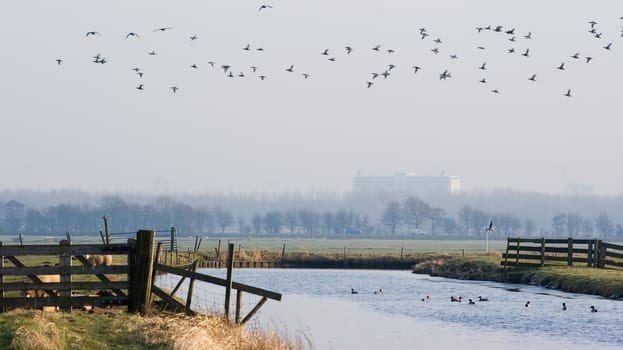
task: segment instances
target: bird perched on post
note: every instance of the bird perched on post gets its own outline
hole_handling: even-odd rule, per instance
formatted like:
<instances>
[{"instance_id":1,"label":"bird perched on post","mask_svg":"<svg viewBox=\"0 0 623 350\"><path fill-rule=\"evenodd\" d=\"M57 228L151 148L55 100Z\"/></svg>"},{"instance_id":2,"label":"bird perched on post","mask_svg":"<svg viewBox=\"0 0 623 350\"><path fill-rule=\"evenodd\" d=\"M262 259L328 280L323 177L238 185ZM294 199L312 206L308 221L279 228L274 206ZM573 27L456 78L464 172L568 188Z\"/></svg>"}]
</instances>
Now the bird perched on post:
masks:
<instances>
[{"instance_id":1,"label":"bird perched on post","mask_svg":"<svg viewBox=\"0 0 623 350\"><path fill-rule=\"evenodd\" d=\"M493 222L491 219L489 226L485 229L485 231L490 232L490 231L494 231Z\"/></svg>"}]
</instances>

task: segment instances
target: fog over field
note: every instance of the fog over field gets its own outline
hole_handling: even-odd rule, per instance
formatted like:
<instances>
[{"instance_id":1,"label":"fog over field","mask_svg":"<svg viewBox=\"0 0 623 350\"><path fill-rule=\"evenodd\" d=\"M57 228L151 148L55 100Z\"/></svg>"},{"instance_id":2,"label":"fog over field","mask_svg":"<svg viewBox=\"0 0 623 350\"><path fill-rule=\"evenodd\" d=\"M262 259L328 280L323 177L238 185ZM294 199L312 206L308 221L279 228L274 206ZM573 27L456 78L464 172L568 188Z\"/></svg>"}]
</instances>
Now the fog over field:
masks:
<instances>
[{"instance_id":1,"label":"fog over field","mask_svg":"<svg viewBox=\"0 0 623 350\"><path fill-rule=\"evenodd\" d=\"M194 194L203 193L349 193L353 176L359 171L388 175L402 170L428 176L443 173L460 177L466 192L506 189L559 194L567 185L586 184L599 196L613 196L623 193L623 176L620 108L623 53L623 2L616 0L570 0L503 2L493 0L416 2L407 0L229 1L100 1L36 0L0 2L0 43L2 47L0 97L1 190L29 189L46 191L64 189L94 192Z\"/></svg>"}]
</instances>

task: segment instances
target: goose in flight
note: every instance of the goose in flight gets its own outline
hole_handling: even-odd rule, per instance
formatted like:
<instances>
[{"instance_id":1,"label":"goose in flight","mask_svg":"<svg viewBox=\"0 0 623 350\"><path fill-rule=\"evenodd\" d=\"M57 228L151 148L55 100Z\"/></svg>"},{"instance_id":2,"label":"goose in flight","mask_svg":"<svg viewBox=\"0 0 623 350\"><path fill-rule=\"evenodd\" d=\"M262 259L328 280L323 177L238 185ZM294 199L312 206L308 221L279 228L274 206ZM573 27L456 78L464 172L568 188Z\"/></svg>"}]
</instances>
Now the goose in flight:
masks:
<instances>
[{"instance_id":1,"label":"goose in flight","mask_svg":"<svg viewBox=\"0 0 623 350\"><path fill-rule=\"evenodd\" d=\"M155 56L156 54L156 52L152 50L153 51L147 53L150 55Z\"/></svg>"},{"instance_id":2,"label":"goose in flight","mask_svg":"<svg viewBox=\"0 0 623 350\"><path fill-rule=\"evenodd\" d=\"M529 78L527 79L530 80L534 82L535 80L536 82L536 74L534 74Z\"/></svg>"},{"instance_id":3,"label":"goose in flight","mask_svg":"<svg viewBox=\"0 0 623 350\"><path fill-rule=\"evenodd\" d=\"M380 45L377 45L373 47L372 50L379 51L380 51Z\"/></svg>"},{"instance_id":4,"label":"goose in flight","mask_svg":"<svg viewBox=\"0 0 623 350\"><path fill-rule=\"evenodd\" d=\"M199 67L195 64L190 65L190 67L196 69Z\"/></svg>"},{"instance_id":5,"label":"goose in flight","mask_svg":"<svg viewBox=\"0 0 623 350\"><path fill-rule=\"evenodd\" d=\"M373 72L372 75L372 79L376 79L380 74L375 72Z\"/></svg>"},{"instance_id":6,"label":"goose in flight","mask_svg":"<svg viewBox=\"0 0 623 350\"><path fill-rule=\"evenodd\" d=\"M421 68L422 67L416 66L411 67L414 68L414 74L418 72Z\"/></svg>"},{"instance_id":7,"label":"goose in flight","mask_svg":"<svg viewBox=\"0 0 623 350\"><path fill-rule=\"evenodd\" d=\"M266 79L266 76L262 75L259 76L260 80L264 81L262 80Z\"/></svg>"},{"instance_id":8,"label":"goose in flight","mask_svg":"<svg viewBox=\"0 0 623 350\"><path fill-rule=\"evenodd\" d=\"M603 48L607 50L611 50L611 47L612 43L608 43L607 45L603 47Z\"/></svg>"},{"instance_id":9,"label":"goose in flight","mask_svg":"<svg viewBox=\"0 0 623 350\"><path fill-rule=\"evenodd\" d=\"M442 43L442 40L439 38L438 38L434 40L435 43L440 44Z\"/></svg>"},{"instance_id":10,"label":"goose in flight","mask_svg":"<svg viewBox=\"0 0 623 350\"><path fill-rule=\"evenodd\" d=\"M137 34L133 32L129 32L126 36L125 39L128 39L130 37L135 37L140 39L140 36Z\"/></svg>"},{"instance_id":11,"label":"goose in flight","mask_svg":"<svg viewBox=\"0 0 623 350\"><path fill-rule=\"evenodd\" d=\"M430 50L437 55L439 54L439 52L438 48L434 48Z\"/></svg>"},{"instance_id":12,"label":"goose in flight","mask_svg":"<svg viewBox=\"0 0 623 350\"><path fill-rule=\"evenodd\" d=\"M481 70L486 70L486 62L485 62L478 68Z\"/></svg>"},{"instance_id":13,"label":"goose in flight","mask_svg":"<svg viewBox=\"0 0 623 350\"><path fill-rule=\"evenodd\" d=\"M230 65L222 65L221 67L224 71L224 73L228 73L227 72L230 67Z\"/></svg>"},{"instance_id":14,"label":"goose in flight","mask_svg":"<svg viewBox=\"0 0 623 350\"><path fill-rule=\"evenodd\" d=\"M439 75L440 79L441 80L445 80L447 78L452 78L451 73L448 72L448 70L444 70L444 72L443 72Z\"/></svg>"},{"instance_id":15,"label":"goose in flight","mask_svg":"<svg viewBox=\"0 0 623 350\"><path fill-rule=\"evenodd\" d=\"M564 66L564 62L562 62L560 66L557 67L558 70L565 70Z\"/></svg>"},{"instance_id":16,"label":"goose in flight","mask_svg":"<svg viewBox=\"0 0 623 350\"><path fill-rule=\"evenodd\" d=\"M572 97L571 93L571 89L568 89L566 93L563 95L567 97Z\"/></svg>"},{"instance_id":17,"label":"goose in flight","mask_svg":"<svg viewBox=\"0 0 623 350\"><path fill-rule=\"evenodd\" d=\"M452 59L458 59L458 55L454 54L453 54L449 56L451 60Z\"/></svg>"},{"instance_id":18,"label":"goose in flight","mask_svg":"<svg viewBox=\"0 0 623 350\"><path fill-rule=\"evenodd\" d=\"M390 54L395 52L395 50L391 49L387 49L387 53L389 53Z\"/></svg>"},{"instance_id":19,"label":"goose in flight","mask_svg":"<svg viewBox=\"0 0 623 350\"><path fill-rule=\"evenodd\" d=\"M140 68L137 67L130 69L138 73L140 70Z\"/></svg>"},{"instance_id":20,"label":"goose in flight","mask_svg":"<svg viewBox=\"0 0 623 350\"><path fill-rule=\"evenodd\" d=\"M56 64L60 66L63 60L61 59L57 59L55 61L58 63Z\"/></svg>"},{"instance_id":21,"label":"goose in flight","mask_svg":"<svg viewBox=\"0 0 623 350\"><path fill-rule=\"evenodd\" d=\"M135 88L139 90L145 90L143 88L144 84L140 84L140 85Z\"/></svg>"},{"instance_id":22,"label":"goose in flight","mask_svg":"<svg viewBox=\"0 0 623 350\"><path fill-rule=\"evenodd\" d=\"M569 57L576 59L579 59L579 53L576 53L573 55Z\"/></svg>"},{"instance_id":23,"label":"goose in flight","mask_svg":"<svg viewBox=\"0 0 623 350\"><path fill-rule=\"evenodd\" d=\"M531 39L532 37L532 33L530 32L529 31L527 35L524 35L524 38L527 39Z\"/></svg>"},{"instance_id":24,"label":"goose in flight","mask_svg":"<svg viewBox=\"0 0 623 350\"><path fill-rule=\"evenodd\" d=\"M594 28L597 23L596 21L592 20L588 22L591 26L591 28Z\"/></svg>"},{"instance_id":25,"label":"goose in flight","mask_svg":"<svg viewBox=\"0 0 623 350\"><path fill-rule=\"evenodd\" d=\"M247 44L243 49L243 50L248 51L250 50L250 44Z\"/></svg>"},{"instance_id":26,"label":"goose in flight","mask_svg":"<svg viewBox=\"0 0 623 350\"><path fill-rule=\"evenodd\" d=\"M158 31L165 32L163 31L174 29L171 27L161 27L163 28L158 28L153 30L153 32L157 32ZM177 88L176 89L177 91Z\"/></svg>"},{"instance_id":27,"label":"goose in flight","mask_svg":"<svg viewBox=\"0 0 623 350\"><path fill-rule=\"evenodd\" d=\"M390 71L395 68L397 67L393 64L388 64L389 71Z\"/></svg>"},{"instance_id":28,"label":"goose in flight","mask_svg":"<svg viewBox=\"0 0 623 350\"><path fill-rule=\"evenodd\" d=\"M494 89L490 91L493 93L498 94L501 92L497 89Z\"/></svg>"},{"instance_id":29,"label":"goose in flight","mask_svg":"<svg viewBox=\"0 0 623 350\"><path fill-rule=\"evenodd\" d=\"M510 52L511 54L515 52L515 49L513 48L511 48L507 50L509 54Z\"/></svg>"},{"instance_id":30,"label":"goose in flight","mask_svg":"<svg viewBox=\"0 0 623 350\"><path fill-rule=\"evenodd\" d=\"M96 35L101 36L99 32L95 31L88 31L85 36L86 37L93 35Z\"/></svg>"},{"instance_id":31,"label":"goose in flight","mask_svg":"<svg viewBox=\"0 0 623 350\"><path fill-rule=\"evenodd\" d=\"M285 69L285 70L289 72L293 72L294 67L292 64L289 68Z\"/></svg>"},{"instance_id":32,"label":"goose in flight","mask_svg":"<svg viewBox=\"0 0 623 350\"><path fill-rule=\"evenodd\" d=\"M253 70L251 71L255 73L257 69L257 68L258 67L254 66L249 67Z\"/></svg>"},{"instance_id":33,"label":"goose in flight","mask_svg":"<svg viewBox=\"0 0 623 350\"><path fill-rule=\"evenodd\" d=\"M348 54L349 54L353 51L352 47L348 46L346 46L345 49L347 53Z\"/></svg>"},{"instance_id":34,"label":"goose in flight","mask_svg":"<svg viewBox=\"0 0 623 350\"><path fill-rule=\"evenodd\" d=\"M174 94L175 93L176 93L178 89L178 87L176 86L171 86L170 88Z\"/></svg>"},{"instance_id":35,"label":"goose in flight","mask_svg":"<svg viewBox=\"0 0 623 350\"><path fill-rule=\"evenodd\" d=\"M530 48L526 49L526 51L520 55L527 57L531 57L529 55L529 49Z\"/></svg>"},{"instance_id":36,"label":"goose in flight","mask_svg":"<svg viewBox=\"0 0 623 350\"><path fill-rule=\"evenodd\" d=\"M311 74L303 73L302 76L306 79L308 79L310 75Z\"/></svg>"},{"instance_id":37,"label":"goose in flight","mask_svg":"<svg viewBox=\"0 0 623 350\"><path fill-rule=\"evenodd\" d=\"M385 79L392 73L387 72L389 71L385 71L382 73L381 74L384 78Z\"/></svg>"},{"instance_id":38,"label":"goose in flight","mask_svg":"<svg viewBox=\"0 0 623 350\"><path fill-rule=\"evenodd\" d=\"M592 59L592 57L588 56L585 57L586 63L589 63Z\"/></svg>"},{"instance_id":39,"label":"goose in flight","mask_svg":"<svg viewBox=\"0 0 623 350\"><path fill-rule=\"evenodd\" d=\"M368 88L370 88L374 83L369 81L367 83L366 81L367 87Z\"/></svg>"},{"instance_id":40,"label":"goose in flight","mask_svg":"<svg viewBox=\"0 0 623 350\"><path fill-rule=\"evenodd\" d=\"M481 78L483 79L479 80L480 83L487 83L487 82L485 78Z\"/></svg>"},{"instance_id":41,"label":"goose in flight","mask_svg":"<svg viewBox=\"0 0 623 350\"><path fill-rule=\"evenodd\" d=\"M329 55L328 54L329 49L325 49L322 53L321 51L321 54L327 56L325 55Z\"/></svg>"},{"instance_id":42,"label":"goose in flight","mask_svg":"<svg viewBox=\"0 0 623 350\"><path fill-rule=\"evenodd\" d=\"M190 35L190 40L193 41L198 39L198 36L196 35L192 35L191 37Z\"/></svg>"},{"instance_id":43,"label":"goose in flight","mask_svg":"<svg viewBox=\"0 0 623 350\"><path fill-rule=\"evenodd\" d=\"M266 4L262 5L261 5L258 10L258 12L259 12L264 9L271 8L273 8L273 6L269 5L264 5Z\"/></svg>"},{"instance_id":44,"label":"goose in flight","mask_svg":"<svg viewBox=\"0 0 623 350\"><path fill-rule=\"evenodd\" d=\"M334 57L328 58L329 61L335 62L336 60L336 58Z\"/></svg>"}]
</instances>

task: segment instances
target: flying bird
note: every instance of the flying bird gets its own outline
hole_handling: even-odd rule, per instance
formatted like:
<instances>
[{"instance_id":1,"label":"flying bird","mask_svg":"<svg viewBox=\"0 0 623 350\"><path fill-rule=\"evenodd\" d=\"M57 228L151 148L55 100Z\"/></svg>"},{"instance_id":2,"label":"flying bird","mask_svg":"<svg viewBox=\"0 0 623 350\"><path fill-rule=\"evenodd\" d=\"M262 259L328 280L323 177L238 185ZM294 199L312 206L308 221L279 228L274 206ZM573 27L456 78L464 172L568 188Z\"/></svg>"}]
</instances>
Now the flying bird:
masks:
<instances>
[{"instance_id":1,"label":"flying bird","mask_svg":"<svg viewBox=\"0 0 623 350\"><path fill-rule=\"evenodd\" d=\"M345 49L347 53L348 54L349 54L353 51L352 47L348 46L346 46Z\"/></svg>"},{"instance_id":2,"label":"flying bird","mask_svg":"<svg viewBox=\"0 0 623 350\"><path fill-rule=\"evenodd\" d=\"M256 72L257 68L256 66L252 66L250 67L254 73Z\"/></svg>"},{"instance_id":3,"label":"flying bird","mask_svg":"<svg viewBox=\"0 0 623 350\"><path fill-rule=\"evenodd\" d=\"M56 64L60 66L62 62L62 59L57 59L55 61L58 63Z\"/></svg>"},{"instance_id":4,"label":"flying bird","mask_svg":"<svg viewBox=\"0 0 623 350\"><path fill-rule=\"evenodd\" d=\"M588 56L585 57L586 63L589 63L592 59L592 57Z\"/></svg>"},{"instance_id":5,"label":"flying bird","mask_svg":"<svg viewBox=\"0 0 623 350\"><path fill-rule=\"evenodd\" d=\"M483 79L479 80L480 83L487 83L487 82L485 78L481 78Z\"/></svg>"},{"instance_id":6,"label":"flying bird","mask_svg":"<svg viewBox=\"0 0 623 350\"><path fill-rule=\"evenodd\" d=\"M438 48L434 48L430 50L437 55L439 54L439 52Z\"/></svg>"},{"instance_id":7,"label":"flying bird","mask_svg":"<svg viewBox=\"0 0 623 350\"><path fill-rule=\"evenodd\" d=\"M416 66L411 67L414 68L414 73L417 73L421 68L422 67Z\"/></svg>"},{"instance_id":8,"label":"flying bird","mask_svg":"<svg viewBox=\"0 0 623 350\"><path fill-rule=\"evenodd\" d=\"M524 38L527 39L531 39L532 37L532 33L530 32L526 35L524 35Z\"/></svg>"},{"instance_id":9,"label":"flying bird","mask_svg":"<svg viewBox=\"0 0 623 350\"><path fill-rule=\"evenodd\" d=\"M190 67L196 69L199 67L195 64L190 65Z\"/></svg>"},{"instance_id":10,"label":"flying bird","mask_svg":"<svg viewBox=\"0 0 623 350\"><path fill-rule=\"evenodd\" d=\"M163 32L167 30L174 29L170 27L161 27L163 28L158 28L152 31L155 32L159 31Z\"/></svg>"},{"instance_id":11,"label":"flying bird","mask_svg":"<svg viewBox=\"0 0 623 350\"><path fill-rule=\"evenodd\" d=\"M573 55L569 57L576 59L579 59L579 53L576 53Z\"/></svg>"},{"instance_id":12,"label":"flying bird","mask_svg":"<svg viewBox=\"0 0 623 350\"><path fill-rule=\"evenodd\" d=\"M190 40L193 41L198 39L198 36L196 35L192 35L191 37L190 35Z\"/></svg>"},{"instance_id":13,"label":"flying bird","mask_svg":"<svg viewBox=\"0 0 623 350\"><path fill-rule=\"evenodd\" d=\"M444 70L444 72L442 72L439 76L440 80L445 80L447 78L452 78L451 73L448 72L448 70Z\"/></svg>"},{"instance_id":14,"label":"flying bird","mask_svg":"<svg viewBox=\"0 0 623 350\"><path fill-rule=\"evenodd\" d=\"M264 9L271 8L273 8L273 6L269 5L261 5L258 10L258 12L259 12Z\"/></svg>"},{"instance_id":15,"label":"flying bird","mask_svg":"<svg viewBox=\"0 0 623 350\"><path fill-rule=\"evenodd\" d=\"M536 74L534 74L529 78L528 79L528 80L535 81L536 81Z\"/></svg>"},{"instance_id":16,"label":"flying bird","mask_svg":"<svg viewBox=\"0 0 623 350\"><path fill-rule=\"evenodd\" d=\"M566 93L563 95L567 97L572 97L571 93L571 89L568 89Z\"/></svg>"},{"instance_id":17,"label":"flying bird","mask_svg":"<svg viewBox=\"0 0 623 350\"><path fill-rule=\"evenodd\" d=\"M289 68L285 69L285 70L289 72L293 72L294 67L292 64Z\"/></svg>"},{"instance_id":18,"label":"flying bird","mask_svg":"<svg viewBox=\"0 0 623 350\"><path fill-rule=\"evenodd\" d=\"M374 83L369 81L367 83L366 81L367 87L368 88L370 88Z\"/></svg>"},{"instance_id":19,"label":"flying bird","mask_svg":"<svg viewBox=\"0 0 623 350\"><path fill-rule=\"evenodd\" d=\"M481 70L486 70L486 62L485 62L478 68Z\"/></svg>"},{"instance_id":20,"label":"flying bird","mask_svg":"<svg viewBox=\"0 0 623 350\"><path fill-rule=\"evenodd\" d=\"M372 48L372 50L379 51L380 51L380 45L376 45L376 46Z\"/></svg>"},{"instance_id":21,"label":"flying bird","mask_svg":"<svg viewBox=\"0 0 623 350\"><path fill-rule=\"evenodd\" d=\"M608 43L607 45L603 47L603 48L607 50L611 50L611 47L612 43Z\"/></svg>"},{"instance_id":22,"label":"flying bird","mask_svg":"<svg viewBox=\"0 0 623 350\"><path fill-rule=\"evenodd\" d=\"M434 40L435 43L440 44L442 43L442 40L439 38L438 38Z\"/></svg>"},{"instance_id":23,"label":"flying bird","mask_svg":"<svg viewBox=\"0 0 623 350\"><path fill-rule=\"evenodd\" d=\"M397 67L393 64L388 64L388 67L390 71L395 68Z\"/></svg>"},{"instance_id":24,"label":"flying bird","mask_svg":"<svg viewBox=\"0 0 623 350\"><path fill-rule=\"evenodd\" d=\"M321 54L327 56L325 55L329 55L328 54L329 49L325 49L322 53L321 51Z\"/></svg>"},{"instance_id":25,"label":"flying bird","mask_svg":"<svg viewBox=\"0 0 623 350\"><path fill-rule=\"evenodd\" d=\"M141 84L135 88L139 90L144 90L143 87L145 85Z\"/></svg>"},{"instance_id":26,"label":"flying bird","mask_svg":"<svg viewBox=\"0 0 623 350\"><path fill-rule=\"evenodd\" d=\"M156 55L156 52L152 50L151 52L148 52L148 54L153 56Z\"/></svg>"},{"instance_id":27,"label":"flying bird","mask_svg":"<svg viewBox=\"0 0 623 350\"><path fill-rule=\"evenodd\" d=\"M565 70L564 66L564 62L562 62L560 66L557 67L558 70Z\"/></svg>"},{"instance_id":28,"label":"flying bird","mask_svg":"<svg viewBox=\"0 0 623 350\"><path fill-rule=\"evenodd\" d=\"M336 60L336 58L334 57L328 58L329 61L335 62Z\"/></svg>"},{"instance_id":29,"label":"flying bird","mask_svg":"<svg viewBox=\"0 0 623 350\"><path fill-rule=\"evenodd\" d=\"M96 35L101 36L99 32L95 31L88 31L85 36L86 37L87 37L91 35Z\"/></svg>"},{"instance_id":30,"label":"flying bird","mask_svg":"<svg viewBox=\"0 0 623 350\"><path fill-rule=\"evenodd\" d=\"M306 73L303 73L302 76L306 79L308 79L310 75Z\"/></svg>"},{"instance_id":31,"label":"flying bird","mask_svg":"<svg viewBox=\"0 0 623 350\"><path fill-rule=\"evenodd\" d=\"M507 50L509 54L510 52L511 54L515 52L515 49L513 48L511 48Z\"/></svg>"},{"instance_id":32,"label":"flying bird","mask_svg":"<svg viewBox=\"0 0 623 350\"><path fill-rule=\"evenodd\" d=\"M267 76L261 75L259 76L260 80L264 80L266 77Z\"/></svg>"},{"instance_id":33,"label":"flying bird","mask_svg":"<svg viewBox=\"0 0 623 350\"><path fill-rule=\"evenodd\" d=\"M179 88L175 86L171 86L170 88L174 94L175 93L176 93L178 89Z\"/></svg>"},{"instance_id":34,"label":"flying bird","mask_svg":"<svg viewBox=\"0 0 623 350\"><path fill-rule=\"evenodd\" d=\"M493 93L498 94L501 92L497 89L494 89L490 91Z\"/></svg>"},{"instance_id":35,"label":"flying bird","mask_svg":"<svg viewBox=\"0 0 623 350\"><path fill-rule=\"evenodd\" d=\"M130 37L135 37L140 39L140 36L137 34L133 32L129 32L126 36L125 39L128 39Z\"/></svg>"},{"instance_id":36,"label":"flying bird","mask_svg":"<svg viewBox=\"0 0 623 350\"><path fill-rule=\"evenodd\" d=\"M451 60L452 59L458 59L458 56L455 54L453 54L449 56Z\"/></svg>"},{"instance_id":37,"label":"flying bird","mask_svg":"<svg viewBox=\"0 0 623 350\"><path fill-rule=\"evenodd\" d=\"M221 67L224 71L224 73L228 73L227 72L230 67L229 65L222 65Z\"/></svg>"},{"instance_id":38,"label":"flying bird","mask_svg":"<svg viewBox=\"0 0 623 350\"><path fill-rule=\"evenodd\" d=\"M248 51L250 50L250 44L248 44L242 49Z\"/></svg>"},{"instance_id":39,"label":"flying bird","mask_svg":"<svg viewBox=\"0 0 623 350\"><path fill-rule=\"evenodd\" d=\"M529 49L530 48L526 49L526 51L520 55L527 57L531 57L529 55Z\"/></svg>"}]
</instances>

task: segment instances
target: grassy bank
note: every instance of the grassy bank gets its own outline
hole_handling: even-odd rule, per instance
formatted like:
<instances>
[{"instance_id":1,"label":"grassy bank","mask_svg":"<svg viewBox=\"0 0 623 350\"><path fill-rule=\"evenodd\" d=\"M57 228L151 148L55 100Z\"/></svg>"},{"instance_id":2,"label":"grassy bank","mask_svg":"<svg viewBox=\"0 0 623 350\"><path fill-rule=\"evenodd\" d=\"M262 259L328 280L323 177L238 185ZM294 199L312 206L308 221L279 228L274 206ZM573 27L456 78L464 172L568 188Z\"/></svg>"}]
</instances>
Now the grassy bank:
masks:
<instances>
[{"instance_id":1,"label":"grassy bank","mask_svg":"<svg viewBox=\"0 0 623 350\"><path fill-rule=\"evenodd\" d=\"M144 317L113 309L98 309L94 313L75 311L71 313L45 312L34 310L16 310L0 314L0 349L30 350L63 349L163 349L208 349L225 350L232 349L288 350L301 348L300 341L285 339L283 335L271 334L255 331L246 331L242 328L228 324L218 317L204 316L188 317L176 314L155 314Z\"/></svg>"},{"instance_id":2,"label":"grassy bank","mask_svg":"<svg viewBox=\"0 0 623 350\"><path fill-rule=\"evenodd\" d=\"M432 254L427 257L423 257L414 267L413 273L418 273L450 278L472 280L481 280L530 284L568 292L598 295L615 299L623 299L623 270L605 269L582 267L556 266L548 266L537 268L513 268L505 270L499 265L500 259L500 254L458 256L438 254Z\"/></svg>"}]
</instances>

